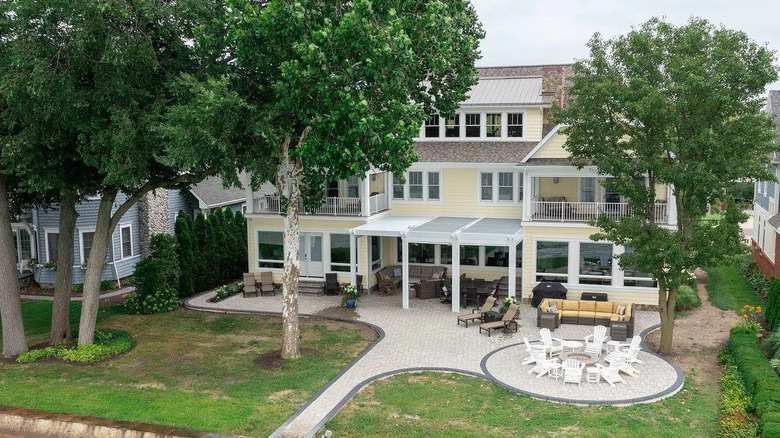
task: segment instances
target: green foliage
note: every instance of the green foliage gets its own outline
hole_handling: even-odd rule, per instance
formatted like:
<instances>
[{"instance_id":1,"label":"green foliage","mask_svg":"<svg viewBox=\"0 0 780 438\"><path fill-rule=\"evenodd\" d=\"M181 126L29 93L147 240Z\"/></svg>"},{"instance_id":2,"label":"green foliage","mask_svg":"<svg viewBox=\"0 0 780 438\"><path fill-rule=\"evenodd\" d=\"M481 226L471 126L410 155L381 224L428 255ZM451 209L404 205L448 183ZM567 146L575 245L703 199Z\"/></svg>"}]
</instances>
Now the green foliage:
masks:
<instances>
[{"instance_id":1,"label":"green foliage","mask_svg":"<svg viewBox=\"0 0 780 438\"><path fill-rule=\"evenodd\" d=\"M761 427L765 437L774 435L766 435L767 431L775 430L780 422L780 378L772 367L761 349L758 338L755 334L746 333L733 329L728 344L728 348L745 385L746 392L752 397L752 405L756 414L761 421Z\"/></svg>"},{"instance_id":2,"label":"green foliage","mask_svg":"<svg viewBox=\"0 0 780 438\"><path fill-rule=\"evenodd\" d=\"M740 313L745 303L756 306L764 306L765 304L760 296L754 291L749 283L736 265L724 265L716 267L707 267L706 270L709 276L709 280L706 286L710 302L716 307L725 310L731 310Z\"/></svg>"},{"instance_id":3,"label":"green foliage","mask_svg":"<svg viewBox=\"0 0 780 438\"><path fill-rule=\"evenodd\" d=\"M180 275L178 263L176 237L168 235L154 235L151 240L149 256L137 263L134 276L135 294L124 304L130 313L141 314L163 313L177 309L179 304L177 290Z\"/></svg>"},{"instance_id":4,"label":"green foliage","mask_svg":"<svg viewBox=\"0 0 780 438\"><path fill-rule=\"evenodd\" d=\"M701 307L701 300L696 290L691 287L687 285L682 285L679 289L676 300L675 310L679 311L684 310L689 310Z\"/></svg>"},{"instance_id":5,"label":"green foliage","mask_svg":"<svg viewBox=\"0 0 780 438\"><path fill-rule=\"evenodd\" d=\"M29 363L34 362L42 358L56 357L71 362L75 362L89 364L95 363L107 358L129 351L132 347L133 343L128 332L120 330L96 330L94 344L89 344L77 346L67 342L63 342L56 345L36 350L31 350L21 355L17 358L17 362L22 363Z\"/></svg>"},{"instance_id":6,"label":"green foliage","mask_svg":"<svg viewBox=\"0 0 780 438\"><path fill-rule=\"evenodd\" d=\"M738 205L742 207L752 207L754 195L754 187L755 183L751 181L737 181L726 187L725 194L726 198L733 198Z\"/></svg>"},{"instance_id":7,"label":"green foliage","mask_svg":"<svg viewBox=\"0 0 780 438\"><path fill-rule=\"evenodd\" d=\"M729 356L725 367L719 379L722 394L720 405L720 415L719 428L720 436L724 438L742 438L755 437L758 427L758 421L749 413L752 409L752 400L745 387L738 370Z\"/></svg>"},{"instance_id":8,"label":"green foliage","mask_svg":"<svg viewBox=\"0 0 780 438\"><path fill-rule=\"evenodd\" d=\"M352 285L346 285L344 289L342 296L341 307L346 306L346 302L349 300L354 300L356 304L360 302L360 295L356 286Z\"/></svg>"},{"instance_id":9,"label":"green foliage","mask_svg":"<svg viewBox=\"0 0 780 438\"><path fill-rule=\"evenodd\" d=\"M766 320L769 330L773 331L777 330L780 325L780 280L773 276L770 280L770 284L767 293L767 301L768 301L765 314Z\"/></svg>"},{"instance_id":10,"label":"green foliage","mask_svg":"<svg viewBox=\"0 0 780 438\"><path fill-rule=\"evenodd\" d=\"M238 294L243 292L243 282L239 282L231 285L224 285L219 287L215 289L216 294L215 297L215 301L220 301L231 296Z\"/></svg>"},{"instance_id":11,"label":"green foliage","mask_svg":"<svg viewBox=\"0 0 780 438\"><path fill-rule=\"evenodd\" d=\"M780 331L773 331L764 343L764 348L766 349L768 357L773 358L780 358Z\"/></svg>"},{"instance_id":12,"label":"green foliage","mask_svg":"<svg viewBox=\"0 0 780 438\"><path fill-rule=\"evenodd\" d=\"M114 289L116 287L116 283L111 280L101 280L100 285L100 291L106 291ZM84 284L82 283L73 286L73 291L79 293L83 293Z\"/></svg>"},{"instance_id":13,"label":"green foliage","mask_svg":"<svg viewBox=\"0 0 780 438\"><path fill-rule=\"evenodd\" d=\"M190 221L187 220L186 215L183 211L179 211L175 224L175 234L177 242L177 251L178 263L180 270L180 276L177 290L179 298L186 298L193 295L195 291L194 286L194 279L197 274L195 270L195 256L193 250L192 230L190 226Z\"/></svg>"}]
</instances>

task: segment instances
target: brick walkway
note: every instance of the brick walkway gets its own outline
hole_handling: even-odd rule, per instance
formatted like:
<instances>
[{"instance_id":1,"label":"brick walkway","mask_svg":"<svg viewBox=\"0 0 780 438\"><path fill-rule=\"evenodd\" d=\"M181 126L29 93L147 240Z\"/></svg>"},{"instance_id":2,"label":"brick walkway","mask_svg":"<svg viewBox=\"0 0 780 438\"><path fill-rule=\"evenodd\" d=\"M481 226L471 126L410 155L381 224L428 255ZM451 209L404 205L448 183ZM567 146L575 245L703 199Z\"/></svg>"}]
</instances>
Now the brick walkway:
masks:
<instances>
[{"instance_id":1,"label":"brick walkway","mask_svg":"<svg viewBox=\"0 0 780 438\"><path fill-rule=\"evenodd\" d=\"M402 310L400 296L380 297L374 294L363 298L357 309L358 320L379 327L384 335L280 427L271 437L311 437L361 389L373 381L396 373L429 369L459 372L488 378L505 387L537 398L583 404L627 404L657 400L673 394L682 387L682 374L676 366L653 354L642 350L639 357L644 363L636 366L642 372L639 378L626 377L627 385L610 386L603 382L599 385L566 385L544 377L540 379L527 374L531 367L519 364L525 355L521 342L524 335L532 341L539 339L535 309L528 305L521 305L519 333L496 333L489 337L472 324L468 328L456 325L455 314L437 300L412 300L410 309ZM213 292L189 299L187 306L194 309L211 311L281 313L281 294L272 297L246 298L238 295L216 303L207 303ZM300 313L311 315L340 304L340 297L318 296L301 296ZM566 324L555 330L554 336L566 339L580 339L594 331L592 327ZM657 324L659 320L657 312L636 311L635 330L637 334Z\"/></svg>"}]
</instances>

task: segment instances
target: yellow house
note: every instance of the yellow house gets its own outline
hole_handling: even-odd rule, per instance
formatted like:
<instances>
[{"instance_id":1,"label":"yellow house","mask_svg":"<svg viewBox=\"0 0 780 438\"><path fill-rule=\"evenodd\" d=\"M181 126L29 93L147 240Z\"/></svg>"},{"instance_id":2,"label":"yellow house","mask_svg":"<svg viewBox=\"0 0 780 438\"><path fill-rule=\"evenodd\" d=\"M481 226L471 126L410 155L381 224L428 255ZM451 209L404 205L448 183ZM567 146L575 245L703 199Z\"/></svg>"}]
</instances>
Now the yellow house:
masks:
<instances>
[{"instance_id":1,"label":"yellow house","mask_svg":"<svg viewBox=\"0 0 780 438\"><path fill-rule=\"evenodd\" d=\"M561 282L568 290L569 298L579 298L581 293L606 293L609 299L645 304L657 304L657 288L655 280L639 272L621 270L613 256L627 250L619 246L588 239L597 230L587 222L604 213L616 218L631 214L627 204L618 194L605 190L600 183L609 176L599 175L591 165L578 170L569 162L560 128L546 123L553 100L565 104L564 88L569 65L480 68L480 79L454 117L433 116L422 126L415 145L420 158L402 177L382 172L369 172L364 177L331 183L326 203L314 213L301 218L301 272L305 281L323 281L325 273L337 272L339 282L361 283L367 288L376 288L379 276L399 277L404 309L414 305L409 289L416 283L428 280L414 275L444 272L453 311L460 311L464 281L475 284L471 279L502 280L499 293L528 300L535 286L543 281ZM272 270L280 282L283 250L279 197L272 193L249 192L247 196L250 271ZM656 218L672 227L676 224L673 194L666 186L657 186Z\"/></svg>"}]
</instances>

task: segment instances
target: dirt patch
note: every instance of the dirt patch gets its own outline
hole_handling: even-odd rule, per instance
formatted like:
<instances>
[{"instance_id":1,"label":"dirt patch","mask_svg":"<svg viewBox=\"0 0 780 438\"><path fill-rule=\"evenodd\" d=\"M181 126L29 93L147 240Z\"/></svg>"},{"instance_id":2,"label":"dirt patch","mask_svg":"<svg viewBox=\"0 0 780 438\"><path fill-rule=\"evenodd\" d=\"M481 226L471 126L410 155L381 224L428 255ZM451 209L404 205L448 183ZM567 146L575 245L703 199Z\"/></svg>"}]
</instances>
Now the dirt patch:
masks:
<instances>
[{"instance_id":1,"label":"dirt patch","mask_svg":"<svg viewBox=\"0 0 780 438\"><path fill-rule=\"evenodd\" d=\"M337 318L349 320L355 320L360 316L355 309L349 309L345 307L333 306L321 310L315 313L315 315L324 317L333 318Z\"/></svg>"},{"instance_id":2,"label":"dirt patch","mask_svg":"<svg viewBox=\"0 0 780 438\"><path fill-rule=\"evenodd\" d=\"M676 319L673 340L673 351L667 357L682 368L686 376L699 382L710 383L716 383L720 373L720 366L717 362L717 354L724 346L730 335L730 328L739 320L735 312L718 309L710 303L705 285L708 280L706 272L697 269L696 274L698 281L697 290L702 303L701 307L688 312L686 316ZM657 350L660 339L660 331L656 331L647 336L646 342L653 350Z\"/></svg>"},{"instance_id":3,"label":"dirt patch","mask_svg":"<svg viewBox=\"0 0 780 438\"><path fill-rule=\"evenodd\" d=\"M290 396L294 391L290 389L286 389L284 390L278 391L269 395L266 400L273 402L277 401L282 400Z\"/></svg>"},{"instance_id":4,"label":"dirt patch","mask_svg":"<svg viewBox=\"0 0 780 438\"><path fill-rule=\"evenodd\" d=\"M253 362L263 370L276 370L281 369L284 362L284 360L281 355L281 350L276 350L256 357ZM301 356L320 356L321 354L318 349L308 348L301 348L300 350Z\"/></svg>"}]
</instances>

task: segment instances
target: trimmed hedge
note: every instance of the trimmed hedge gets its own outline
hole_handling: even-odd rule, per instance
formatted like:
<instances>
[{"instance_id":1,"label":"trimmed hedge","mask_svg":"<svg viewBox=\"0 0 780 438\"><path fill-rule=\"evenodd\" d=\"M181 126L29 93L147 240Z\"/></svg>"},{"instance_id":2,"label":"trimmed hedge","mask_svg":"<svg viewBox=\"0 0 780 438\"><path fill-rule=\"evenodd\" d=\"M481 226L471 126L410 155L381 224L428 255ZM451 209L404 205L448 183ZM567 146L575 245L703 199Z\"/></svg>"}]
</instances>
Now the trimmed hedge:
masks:
<instances>
[{"instance_id":1,"label":"trimmed hedge","mask_svg":"<svg viewBox=\"0 0 780 438\"><path fill-rule=\"evenodd\" d=\"M755 412L761 422L762 434L763 438L780 438L780 379L769 363L760 346L758 338L755 334L747 333L733 329L728 344L729 350L745 384L746 389L752 398Z\"/></svg>"}]
</instances>

